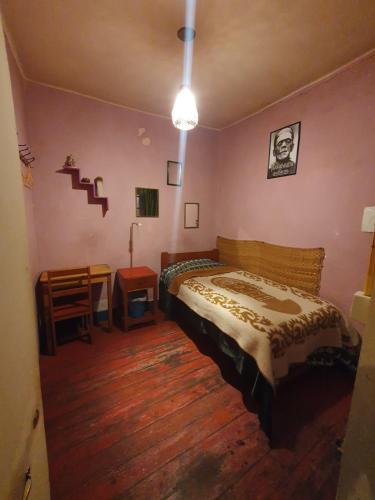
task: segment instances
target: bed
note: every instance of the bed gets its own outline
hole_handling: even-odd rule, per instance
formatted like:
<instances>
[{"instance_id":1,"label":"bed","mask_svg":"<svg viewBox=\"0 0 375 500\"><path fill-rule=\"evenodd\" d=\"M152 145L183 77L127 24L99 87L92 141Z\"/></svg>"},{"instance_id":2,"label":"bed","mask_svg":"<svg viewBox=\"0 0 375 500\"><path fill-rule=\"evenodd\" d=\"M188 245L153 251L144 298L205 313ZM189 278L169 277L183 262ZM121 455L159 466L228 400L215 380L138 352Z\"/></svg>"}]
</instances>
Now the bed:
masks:
<instances>
[{"instance_id":1,"label":"bed","mask_svg":"<svg viewBox=\"0 0 375 500\"><path fill-rule=\"evenodd\" d=\"M203 334L209 335L220 348L233 359L239 373L248 380L249 391L260 403L259 418L262 429L271 440L272 431L272 404L278 383L287 376L291 365L324 360L331 364L335 361L343 362L353 368L354 346L358 345L358 335L347 323L340 311L334 305L318 297L324 254L324 249L303 249L273 245L262 242L233 240L217 237L217 249L199 252L171 253L163 252L161 256L161 272L159 288L159 300L161 309L171 318L178 319L181 314L188 315Z\"/></svg>"}]
</instances>

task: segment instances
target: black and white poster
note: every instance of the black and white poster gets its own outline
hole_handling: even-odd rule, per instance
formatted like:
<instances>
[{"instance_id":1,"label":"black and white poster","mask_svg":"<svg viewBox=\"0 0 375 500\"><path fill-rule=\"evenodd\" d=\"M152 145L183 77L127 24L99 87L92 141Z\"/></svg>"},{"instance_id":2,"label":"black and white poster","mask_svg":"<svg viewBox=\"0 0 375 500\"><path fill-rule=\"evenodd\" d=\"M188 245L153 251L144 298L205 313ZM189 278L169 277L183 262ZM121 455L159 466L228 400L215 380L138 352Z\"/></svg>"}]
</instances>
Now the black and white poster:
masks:
<instances>
[{"instance_id":1,"label":"black and white poster","mask_svg":"<svg viewBox=\"0 0 375 500\"><path fill-rule=\"evenodd\" d=\"M283 127L270 133L270 137L269 154L269 158L267 176L268 179L273 178L292 175L296 174L297 169L299 142L300 138L301 122L299 122Z\"/></svg>"}]
</instances>

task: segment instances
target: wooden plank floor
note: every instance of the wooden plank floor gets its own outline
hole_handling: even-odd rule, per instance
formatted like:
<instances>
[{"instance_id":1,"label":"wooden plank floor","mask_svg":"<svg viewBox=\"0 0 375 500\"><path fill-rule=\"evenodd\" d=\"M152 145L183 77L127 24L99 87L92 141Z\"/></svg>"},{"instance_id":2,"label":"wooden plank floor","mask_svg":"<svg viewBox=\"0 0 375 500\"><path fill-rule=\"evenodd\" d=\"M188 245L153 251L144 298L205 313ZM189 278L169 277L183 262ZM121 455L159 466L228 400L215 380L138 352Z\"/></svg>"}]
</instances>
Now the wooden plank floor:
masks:
<instances>
[{"instance_id":1,"label":"wooden plank floor","mask_svg":"<svg viewBox=\"0 0 375 500\"><path fill-rule=\"evenodd\" d=\"M275 406L275 447L271 451L259 426L256 414L245 406L239 387L241 383L230 363L205 340L193 341L173 322L162 321L158 324L136 329L125 334L118 330L111 333L94 332L92 345L74 342L61 346L56 357L41 356L41 373L52 495L52 499L75 499L84 500L177 498L182 499L266 499L285 500L334 499L339 470L334 441L343 435L348 414L352 389L352 377L345 372L325 369L313 369L281 388Z\"/></svg>"}]
</instances>

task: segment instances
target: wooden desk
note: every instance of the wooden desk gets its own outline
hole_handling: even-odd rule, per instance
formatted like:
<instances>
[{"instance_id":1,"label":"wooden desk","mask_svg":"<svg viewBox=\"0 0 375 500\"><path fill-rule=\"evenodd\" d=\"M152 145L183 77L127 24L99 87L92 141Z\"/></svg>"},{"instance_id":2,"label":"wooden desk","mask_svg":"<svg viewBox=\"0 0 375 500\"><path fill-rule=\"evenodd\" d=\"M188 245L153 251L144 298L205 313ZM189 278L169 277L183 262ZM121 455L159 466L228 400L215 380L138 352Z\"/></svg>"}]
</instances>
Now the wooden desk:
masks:
<instances>
[{"instance_id":1,"label":"wooden desk","mask_svg":"<svg viewBox=\"0 0 375 500\"><path fill-rule=\"evenodd\" d=\"M112 307L112 295L111 272L111 268L106 264L99 264L95 265L90 265L91 277L91 284L103 283L107 283L107 292L108 314L108 330L111 331L113 326ZM41 296L41 301L42 317L44 322L45 328L49 328L49 307L47 285L47 270L41 273L39 280L39 288Z\"/></svg>"},{"instance_id":2,"label":"wooden desk","mask_svg":"<svg viewBox=\"0 0 375 500\"><path fill-rule=\"evenodd\" d=\"M122 293L123 303L123 317L122 326L124 331L127 331L130 326L152 321L155 322L156 314L157 286L157 274L151 269L145 266L141 267L127 268L119 269L118 272L119 282ZM146 311L144 315L138 318L133 318L129 316L128 303L129 298L128 296L129 292L146 289L151 288L153 289L153 300L150 311Z\"/></svg>"}]
</instances>

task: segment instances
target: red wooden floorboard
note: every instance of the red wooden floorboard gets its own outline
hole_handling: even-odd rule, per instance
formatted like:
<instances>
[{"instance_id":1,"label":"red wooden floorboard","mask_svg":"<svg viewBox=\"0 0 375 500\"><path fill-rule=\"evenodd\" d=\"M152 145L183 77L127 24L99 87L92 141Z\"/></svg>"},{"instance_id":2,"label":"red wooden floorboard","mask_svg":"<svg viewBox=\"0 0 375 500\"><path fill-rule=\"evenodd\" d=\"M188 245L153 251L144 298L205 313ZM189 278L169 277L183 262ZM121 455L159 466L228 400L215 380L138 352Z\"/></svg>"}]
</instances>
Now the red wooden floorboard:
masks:
<instances>
[{"instance_id":1,"label":"red wooden floorboard","mask_svg":"<svg viewBox=\"0 0 375 500\"><path fill-rule=\"evenodd\" d=\"M195 431L193 425L202 425L202 420L213 414L219 419L229 411L235 415L244 411L242 405L234 398L227 385L219 385L212 392L200 397L191 404L178 410L169 416L167 427L163 418L154 421L152 425L142 426L133 433L127 433L125 424L123 437L119 440L119 433L110 435L103 435L99 445L93 440L90 451L85 447L75 448L69 456L64 456L69 459L59 468L55 467L56 474L63 473L71 477L70 472L84 459L89 457L96 458L92 466L87 478L89 482L94 466L97 471L94 481L98 481L99 475L104 477L107 473L106 466L110 460L112 468L118 471L125 466L128 473L130 469L129 461L138 455L142 455L142 463L145 459L143 453L147 450L157 446L167 447L169 438L176 439L179 433ZM78 485L84 481L86 471L83 472ZM174 455L166 454L166 460L170 459ZM157 462L161 463L160 449ZM222 407L224 401L227 405L224 411Z\"/></svg>"},{"instance_id":2,"label":"red wooden floorboard","mask_svg":"<svg viewBox=\"0 0 375 500\"><path fill-rule=\"evenodd\" d=\"M154 385L156 389L160 386L159 377L163 375L163 381L172 383L173 379L184 376L188 371L193 372L198 369L207 369L207 367L202 367L202 363L195 353L183 352L178 345L172 343L174 350L172 363L174 367L173 371L168 369L171 362L171 353L153 356L152 361L146 363L132 361L119 368L114 372L111 365L108 376L104 377L91 373L88 377L85 373L85 380L84 384L74 383L70 378L66 381L71 387L70 392L66 390L50 396L49 406L55 409L55 413L57 417L62 413L58 405L62 400L64 404L64 415L70 408L75 412L77 405L83 406L93 400L102 401L103 409L107 408L108 400L102 397L110 395L111 400L118 398L123 399L123 391L126 390L132 394L136 384L138 394L144 391L150 392Z\"/></svg>"},{"instance_id":3,"label":"red wooden floorboard","mask_svg":"<svg viewBox=\"0 0 375 500\"><path fill-rule=\"evenodd\" d=\"M334 441L344 435L350 403L353 379L349 374L333 369L313 369L280 388L274 408L275 447L271 450L264 435L260 430L256 414L246 406L239 388L240 382L231 364L209 347L206 339L193 341L173 321L162 321L156 325L147 326L124 333L116 329L111 333L104 333L99 327L94 330L92 346L80 341L60 346L56 357L41 356L41 375L51 482L52 499L102 500L127 498L246 499L300 500L334 499L340 469Z\"/></svg>"},{"instance_id":4,"label":"red wooden floorboard","mask_svg":"<svg viewBox=\"0 0 375 500\"><path fill-rule=\"evenodd\" d=\"M167 400L171 412L175 408L173 398L180 392L187 393L192 390L194 395L205 393L220 382L219 376L214 377L207 368L201 368L193 373L187 378L172 380L156 388L151 386L150 393L144 390L139 393L135 387L132 391L135 397L131 398L124 387L124 400L118 394L115 399L108 394L106 398L93 402L88 406L82 407L75 413L67 415L66 421L60 423L57 429L51 430L51 436L58 444L62 444L63 449L67 449L73 445L91 437L94 439L100 429L105 429L109 426L118 425L126 418L128 426L128 433L132 426L137 425L137 421L147 409ZM50 430L48 425L47 430Z\"/></svg>"}]
</instances>

